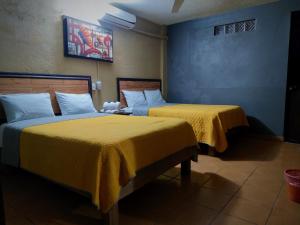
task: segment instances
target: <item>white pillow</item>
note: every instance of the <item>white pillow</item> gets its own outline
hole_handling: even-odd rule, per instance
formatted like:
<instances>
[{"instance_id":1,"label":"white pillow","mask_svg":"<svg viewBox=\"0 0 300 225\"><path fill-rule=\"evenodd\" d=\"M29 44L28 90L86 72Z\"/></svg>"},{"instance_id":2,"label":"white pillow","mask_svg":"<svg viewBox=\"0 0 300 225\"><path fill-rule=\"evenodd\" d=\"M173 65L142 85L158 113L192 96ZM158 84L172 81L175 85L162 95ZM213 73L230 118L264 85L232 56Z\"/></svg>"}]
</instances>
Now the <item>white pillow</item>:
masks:
<instances>
[{"instance_id":1,"label":"white pillow","mask_svg":"<svg viewBox=\"0 0 300 225\"><path fill-rule=\"evenodd\" d=\"M144 90L144 92L148 105L157 105L166 103L166 102L163 98L161 94L160 90L156 89L158 90Z\"/></svg>"},{"instance_id":2,"label":"white pillow","mask_svg":"<svg viewBox=\"0 0 300 225\"><path fill-rule=\"evenodd\" d=\"M97 111L94 106L91 96L89 93L81 94L73 94L56 92L56 96L61 112L62 115L82 114L85 113L92 113L97 112Z\"/></svg>"},{"instance_id":3,"label":"white pillow","mask_svg":"<svg viewBox=\"0 0 300 225\"><path fill-rule=\"evenodd\" d=\"M0 99L4 108L8 123L24 120L45 117L51 117L55 116L53 110L49 93L33 93L29 94L14 94L0 95Z\"/></svg>"},{"instance_id":4,"label":"white pillow","mask_svg":"<svg viewBox=\"0 0 300 225\"><path fill-rule=\"evenodd\" d=\"M144 94L142 91L132 91L124 90L122 91L125 97L127 104L127 106L131 108L135 106L148 104L146 102L146 100Z\"/></svg>"}]
</instances>

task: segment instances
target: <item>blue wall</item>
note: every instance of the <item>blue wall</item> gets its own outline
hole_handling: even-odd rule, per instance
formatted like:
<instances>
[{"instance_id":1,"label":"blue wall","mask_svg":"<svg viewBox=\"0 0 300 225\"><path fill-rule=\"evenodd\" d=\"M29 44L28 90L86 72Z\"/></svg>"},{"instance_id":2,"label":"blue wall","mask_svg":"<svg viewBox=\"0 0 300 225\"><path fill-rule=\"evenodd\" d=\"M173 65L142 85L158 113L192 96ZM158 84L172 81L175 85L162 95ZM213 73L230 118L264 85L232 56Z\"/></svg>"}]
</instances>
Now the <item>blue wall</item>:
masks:
<instances>
[{"instance_id":1,"label":"blue wall","mask_svg":"<svg viewBox=\"0 0 300 225\"><path fill-rule=\"evenodd\" d=\"M290 20L291 11L300 10L300 0L286 0L279 2L241 10L213 17L195 20L168 26L168 73L167 77L168 83L168 101L175 102L217 104L233 104L242 105L250 119L251 124L256 132L265 132L283 136L284 122L285 98L288 58ZM233 22L242 21L249 19L257 19L257 26L255 31L217 36L214 36L214 26Z\"/></svg>"}]
</instances>

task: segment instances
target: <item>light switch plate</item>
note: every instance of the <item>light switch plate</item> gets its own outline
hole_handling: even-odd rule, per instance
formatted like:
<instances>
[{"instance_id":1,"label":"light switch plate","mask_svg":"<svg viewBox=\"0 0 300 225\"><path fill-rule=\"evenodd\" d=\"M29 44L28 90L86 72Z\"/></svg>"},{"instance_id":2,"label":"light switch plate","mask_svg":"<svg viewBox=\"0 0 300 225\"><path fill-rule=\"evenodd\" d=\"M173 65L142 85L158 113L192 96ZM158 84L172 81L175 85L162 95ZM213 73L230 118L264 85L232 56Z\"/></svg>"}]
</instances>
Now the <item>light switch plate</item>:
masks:
<instances>
[{"instance_id":1,"label":"light switch plate","mask_svg":"<svg viewBox=\"0 0 300 225\"><path fill-rule=\"evenodd\" d=\"M92 90L95 91L96 91L96 83L93 82L92 85Z\"/></svg>"}]
</instances>

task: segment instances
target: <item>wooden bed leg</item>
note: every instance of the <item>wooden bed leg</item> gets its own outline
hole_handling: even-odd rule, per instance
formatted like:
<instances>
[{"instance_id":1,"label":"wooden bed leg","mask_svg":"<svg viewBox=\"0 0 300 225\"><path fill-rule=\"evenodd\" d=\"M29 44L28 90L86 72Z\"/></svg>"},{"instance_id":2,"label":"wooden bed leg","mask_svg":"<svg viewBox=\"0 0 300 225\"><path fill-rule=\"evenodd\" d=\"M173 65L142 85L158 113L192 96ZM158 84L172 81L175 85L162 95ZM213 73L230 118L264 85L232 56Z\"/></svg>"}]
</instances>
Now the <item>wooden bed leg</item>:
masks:
<instances>
[{"instance_id":1,"label":"wooden bed leg","mask_svg":"<svg viewBox=\"0 0 300 225\"><path fill-rule=\"evenodd\" d=\"M113 207L109 212L110 213L105 214L104 217L105 223L103 224L108 225L119 225L119 214L118 203L116 203Z\"/></svg>"},{"instance_id":2,"label":"wooden bed leg","mask_svg":"<svg viewBox=\"0 0 300 225\"><path fill-rule=\"evenodd\" d=\"M191 159L187 159L189 160L186 160L182 162L181 163L181 176L187 176L191 174Z\"/></svg>"}]
</instances>

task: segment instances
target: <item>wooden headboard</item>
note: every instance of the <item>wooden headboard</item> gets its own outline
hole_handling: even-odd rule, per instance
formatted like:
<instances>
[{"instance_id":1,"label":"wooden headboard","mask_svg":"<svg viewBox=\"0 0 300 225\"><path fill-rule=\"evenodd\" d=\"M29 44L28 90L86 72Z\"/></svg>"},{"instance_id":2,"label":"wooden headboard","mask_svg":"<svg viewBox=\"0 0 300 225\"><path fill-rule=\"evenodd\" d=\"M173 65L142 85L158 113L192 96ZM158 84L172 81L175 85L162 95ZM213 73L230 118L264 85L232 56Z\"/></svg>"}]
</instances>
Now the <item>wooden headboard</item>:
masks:
<instances>
[{"instance_id":1,"label":"wooden headboard","mask_svg":"<svg viewBox=\"0 0 300 225\"><path fill-rule=\"evenodd\" d=\"M159 79L148 79L128 78L117 78L117 85L118 101L120 101L121 105L121 107L126 107L127 105L125 98L122 92L124 90L138 91L149 90L153 90L157 89L161 90L161 80Z\"/></svg>"},{"instance_id":2,"label":"wooden headboard","mask_svg":"<svg viewBox=\"0 0 300 225\"><path fill-rule=\"evenodd\" d=\"M60 114L60 110L55 96L55 91L70 93L88 93L92 94L91 83L91 77L89 76L66 75L50 74L44 74L22 73L0 72L0 94L26 93L50 93L51 97L52 104L55 114ZM5 116L3 109L0 103L0 120L4 120Z\"/></svg>"}]
</instances>

